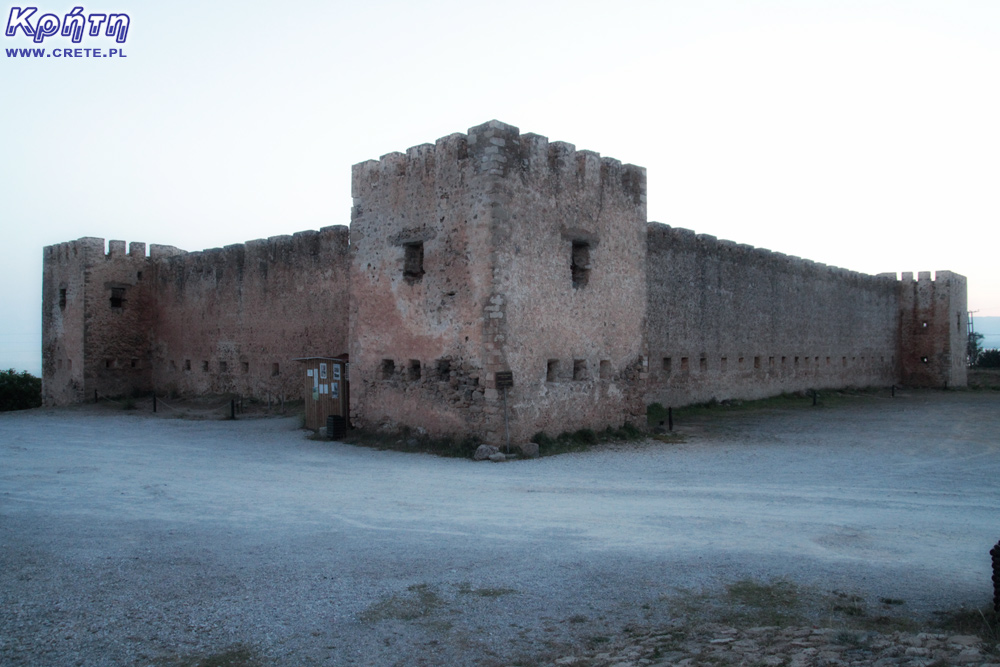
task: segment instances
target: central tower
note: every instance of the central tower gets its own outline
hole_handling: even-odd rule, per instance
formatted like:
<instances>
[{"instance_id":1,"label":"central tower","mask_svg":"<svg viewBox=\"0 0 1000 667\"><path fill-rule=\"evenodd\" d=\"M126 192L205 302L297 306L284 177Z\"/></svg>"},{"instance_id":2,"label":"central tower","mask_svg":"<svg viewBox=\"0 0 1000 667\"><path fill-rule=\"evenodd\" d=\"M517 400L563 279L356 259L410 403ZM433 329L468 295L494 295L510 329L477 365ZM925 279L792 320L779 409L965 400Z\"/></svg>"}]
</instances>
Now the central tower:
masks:
<instances>
[{"instance_id":1,"label":"central tower","mask_svg":"<svg viewBox=\"0 0 1000 667\"><path fill-rule=\"evenodd\" d=\"M351 356L351 417L359 426L418 426L435 435L474 433L494 444L504 441L504 395L512 442L523 441L541 429L551 432L604 427L643 419L644 327L646 300L646 205L644 169L533 134L521 135L516 127L493 121L458 134L354 166L352 179Z\"/></svg>"}]
</instances>

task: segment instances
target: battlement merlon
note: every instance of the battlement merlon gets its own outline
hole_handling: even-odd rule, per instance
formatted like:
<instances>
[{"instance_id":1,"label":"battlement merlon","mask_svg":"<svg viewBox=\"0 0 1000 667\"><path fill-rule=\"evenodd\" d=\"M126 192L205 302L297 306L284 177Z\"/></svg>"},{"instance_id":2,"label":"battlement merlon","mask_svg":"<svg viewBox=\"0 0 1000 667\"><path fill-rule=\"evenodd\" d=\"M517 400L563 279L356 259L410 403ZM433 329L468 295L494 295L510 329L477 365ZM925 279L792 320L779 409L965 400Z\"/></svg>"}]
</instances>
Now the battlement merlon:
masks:
<instances>
[{"instance_id":1,"label":"battlement merlon","mask_svg":"<svg viewBox=\"0 0 1000 667\"><path fill-rule=\"evenodd\" d=\"M356 206L366 192L395 177L433 174L438 165L447 162L466 162L473 173L491 175L503 178L516 173L531 173L556 177L566 181L570 179L586 187L615 187L630 197L633 203L646 207L646 168L616 160L588 150L577 150L574 145L564 142L551 142L546 137L531 133L521 134L517 127L493 120L468 129L468 134L455 133L438 139L435 143L415 146L403 153L395 152L354 165L352 169L352 193Z\"/></svg>"},{"instance_id":2,"label":"battlement merlon","mask_svg":"<svg viewBox=\"0 0 1000 667\"><path fill-rule=\"evenodd\" d=\"M934 272L926 271L919 271L915 280L913 272L885 272L877 274L878 277L884 277L894 279L901 283L931 283L942 282L960 284L967 284L967 278L963 275L947 270L939 270Z\"/></svg>"}]
</instances>

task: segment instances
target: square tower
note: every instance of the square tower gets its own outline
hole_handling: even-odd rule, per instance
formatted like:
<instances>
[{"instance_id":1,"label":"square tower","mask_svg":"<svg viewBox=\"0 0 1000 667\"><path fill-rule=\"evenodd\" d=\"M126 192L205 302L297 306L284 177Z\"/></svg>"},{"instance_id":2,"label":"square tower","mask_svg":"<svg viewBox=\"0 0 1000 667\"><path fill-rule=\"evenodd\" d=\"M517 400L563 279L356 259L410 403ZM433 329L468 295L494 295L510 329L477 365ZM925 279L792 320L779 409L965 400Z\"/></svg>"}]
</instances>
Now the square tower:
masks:
<instances>
[{"instance_id":1,"label":"square tower","mask_svg":"<svg viewBox=\"0 0 1000 667\"><path fill-rule=\"evenodd\" d=\"M524 441L540 430L552 433L641 422L644 414L644 328L646 301L646 227L645 170L533 134L521 134L516 127L492 121L458 134L354 166L352 179L351 358L351 411L354 422L363 427L420 427L435 435L474 433L492 444L504 441L505 419L513 442Z\"/></svg>"}]
</instances>

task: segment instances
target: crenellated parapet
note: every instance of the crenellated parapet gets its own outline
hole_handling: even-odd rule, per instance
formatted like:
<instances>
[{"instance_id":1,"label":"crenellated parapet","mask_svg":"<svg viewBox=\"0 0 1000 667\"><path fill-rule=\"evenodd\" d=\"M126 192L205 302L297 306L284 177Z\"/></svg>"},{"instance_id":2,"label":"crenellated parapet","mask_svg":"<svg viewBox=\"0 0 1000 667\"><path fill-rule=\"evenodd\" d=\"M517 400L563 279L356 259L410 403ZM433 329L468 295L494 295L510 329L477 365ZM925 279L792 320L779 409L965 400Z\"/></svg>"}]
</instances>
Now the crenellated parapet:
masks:
<instances>
[{"instance_id":1,"label":"crenellated parapet","mask_svg":"<svg viewBox=\"0 0 1000 667\"><path fill-rule=\"evenodd\" d=\"M903 272L898 282L900 310L901 379L903 383L912 386L949 387L967 385L967 359L968 325L967 282L965 277L950 271L938 271L933 275L928 271L922 271L914 278L913 272ZM892 278L896 274L882 274Z\"/></svg>"},{"instance_id":2,"label":"crenellated parapet","mask_svg":"<svg viewBox=\"0 0 1000 667\"><path fill-rule=\"evenodd\" d=\"M552 142L546 137L531 133L521 134L517 127L494 120L469 129L467 134L456 133L440 138L433 144L423 144L412 147L404 153L394 152L354 165L352 176L352 193L356 202L375 188L386 187L401 179L427 180L443 173L462 172L466 177L531 178L543 181L558 189L585 189L597 191L613 190L645 209L646 197L646 169L586 150L577 150L573 144L559 141ZM354 218L364 212L355 210Z\"/></svg>"},{"instance_id":3,"label":"crenellated parapet","mask_svg":"<svg viewBox=\"0 0 1000 667\"><path fill-rule=\"evenodd\" d=\"M872 275L813 261L771 250L726 240L707 234L700 234L688 229L680 228L657 222L649 222L648 229L649 259L654 262L665 251L706 255L735 264L760 266L774 271L814 278L818 277L884 286L891 277L884 274Z\"/></svg>"}]
</instances>

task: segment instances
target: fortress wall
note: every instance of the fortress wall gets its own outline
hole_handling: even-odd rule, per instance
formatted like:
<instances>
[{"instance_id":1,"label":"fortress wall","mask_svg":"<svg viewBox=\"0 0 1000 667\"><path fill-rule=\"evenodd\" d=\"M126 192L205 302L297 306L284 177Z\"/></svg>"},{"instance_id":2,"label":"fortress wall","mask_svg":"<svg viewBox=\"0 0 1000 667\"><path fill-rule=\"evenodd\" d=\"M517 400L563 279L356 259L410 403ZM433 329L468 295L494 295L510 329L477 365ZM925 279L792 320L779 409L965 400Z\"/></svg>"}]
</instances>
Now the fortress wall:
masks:
<instances>
[{"instance_id":1,"label":"fortress wall","mask_svg":"<svg viewBox=\"0 0 1000 667\"><path fill-rule=\"evenodd\" d=\"M91 399L95 391L104 396L116 396L146 391L150 388L149 348L151 339L155 297L150 287L150 264L144 243L111 240L105 253L103 238L84 238L45 248L43 262L43 396L47 404L64 404Z\"/></svg>"},{"instance_id":2,"label":"fortress wall","mask_svg":"<svg viewBox=\"0 0 1000 667\"><path fill-rule=\"evenodd\" d=\"M104 256L104 240L97 238L82 238L78 240L49 246L43 249L42 333L42 360L43 400L46 405L63 405L79 402L85 399L85 376L84 333L87 266L96 259Z\"/></svg>"},{"instance_id":3,"label":"fortress wall","mask_svg":"<svg viewBox=\"0 0 1000 667\"><path fill-rule=\"evenodd\" d=\"M541 429L551 434L583 428L599 429L644 421L642 366L646 290L645 257L646 174L642 168L534 134L520 134L518 128L494 122L469 130L470 151L478 156L480 166L497 178L490 197L493 284L490 302L482 313L487 363L487 398L496 397L495 372L512 371L514 383L507 396L512 441L526 441ZM487 437L495 442L503 437L503 424L498 422Z\"/></svg>"},{"instance_id":4,"label":"fortress wall","mask_svg":"<svg viewBox=\"0 0 1000 667\"><path fill-rule=\"evenodd\" d=\"M474 170L466 135L454 134L436 141L353 166L352 179L353 206L351 228L351 413L354 424L370 427L406 425L423 428L435 434L482 433L486 417L482 327L481 316L490 296L492 275L489 263L489 201L484 195L483 175Z\"/></svg>"},{"instance_id":5,"label":"fortress wall","mask_svg":"<svg viewBox=\"0 0 1000 667\"><path fill-rule=\"evenodd\" d=\"M908 385L939 387L967 386L967 362L968 314L966 277L949 271L937 271L933 280L930 272L920 272L915 281L911 272L903 273L900 288L901 380Z\"/></svg>"},{"instance_id":6,"label":"fortress wall","mask_svg":"<svg viewBox=\"0 0 1000 667\"><path fill-rule=\"evenodd\" d=\"M155 285L150 274L151 263L146 254L146 243L130 242L110 240L107 253L93 254L87 267L85 300L86 316L84 325L85 345L85 379L88 396L94 390L105 396L120 396L152 390L150 355L156 304Z\"/></svg>"},{"instance_id":7,"label":"fortress wall","mask_svg":"<svg viewBox=\"0 0 1000 667\"><path fill-rule=\"evenodd\" d=\"M640 418L643 409L639 379L645 294L644 249L645 171L532 133L522 135L516 127L493 121L458 134L354 166L352 189L355 203L352 221L352 416L362 426L407 424L438 434L473 432L492 444L504 441L504 398L497 386L497 373L512 372L514 384L506 396L512 441L524 441L539 430L556 431L605 426ZM586 285L573 286L574 245L580 258L577 270L586 274Z\"/></svg>"},{"instance_id":8,"label":"fortress wall","mask_svg":"<svg viewBox=\"0 0 1000 667\"><path fill-rule=\"evenodd\" d=\"M277 396L300 397L304 383L298 358L317 355L334 356L347 352L348 232L345 226L333 226L187 254L167 246L155 246L157 306L155 324L156 337L151 346L152 382L159 393L201 394L232 392L255 397Z\"/></svg>"},{"instance_id":9,"label":"fortress wall","mask_svg":"<svg viewBox=\"0 0 1000 667\"><path fill-rule=\"evenodd\" d=\"M899 283L886 276L869 276L731 242L652 222L648 229L648 276L649 288L648 335L650 379L647 401L676 406L715 399L758 398L789 391L852 386L888 385L898 381Z\"/></svg>"}]
</instances>

